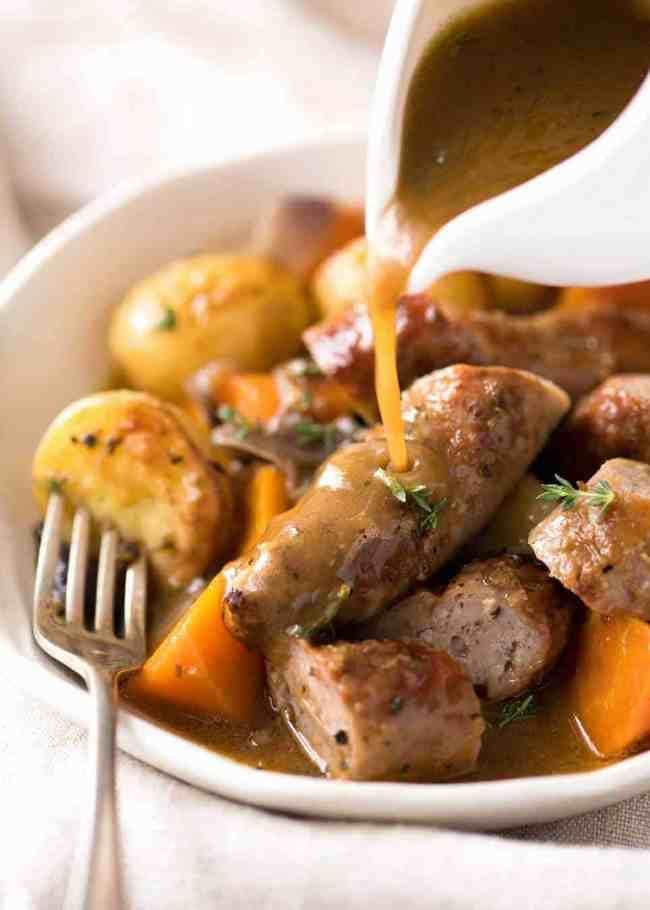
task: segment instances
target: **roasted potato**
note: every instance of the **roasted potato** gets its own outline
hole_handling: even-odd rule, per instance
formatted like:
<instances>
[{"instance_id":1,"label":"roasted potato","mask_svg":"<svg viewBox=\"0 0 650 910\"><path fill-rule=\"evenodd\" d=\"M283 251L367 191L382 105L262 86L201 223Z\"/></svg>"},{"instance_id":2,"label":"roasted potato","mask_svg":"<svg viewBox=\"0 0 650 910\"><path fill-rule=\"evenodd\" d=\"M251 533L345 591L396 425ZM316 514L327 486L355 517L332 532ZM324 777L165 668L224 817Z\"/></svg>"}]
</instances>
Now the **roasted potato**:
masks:
<instances>
[{"instance_id":1,"label":"roasted potato","mask_svg":"<svg viewBox=\"0 0 650 910\"><path fill-rule=\"evenodd\" d=\"M492 307L492 297L484 276L480 273L469 271L462 271L449 274L438 280L431 289L431 292L446 314L453 318L460 318L477 310L486 310Z\"/></svg>"},{"instance_id":2,"label":"roasted potato","mask_svg":"<svg viewBox=\"0 0 650 910\"><path fill-rule=\"evenodd\" d=\"M353 241L331 256L317 269L312 282L312 291L318 304L321 318L333 317L351 305L365 302L367 295L367 242L363 237Z\"/></svg>"},{"instance_id":3,"label":"roasted potato","mask_svg":"<svg viewBox=\"0 0 650 910\"><path fill-rule=\"evenodd\" d=\"M174 587L182 586L209 568L225 552L231 536L233 503L230 481L208 463L186 429L183 415L173 406L142 393L127 391L110 391L87 397L67 407L52 423L39 444L33 463L34 494L39 505L44 511L51 490L63 493L69 517L77 506L86 506L99 527L110 525L116 528L125 540L142 545L157 576Z\"/></svg>"},{"instance_id":4,"label":"roasted potato","mask_svg":"<svg viewBox=\"0 0 650 910\"><path fill-rule=\"evenodd\" d=\"M180 401L187 378L210 360L225 360L241 370L264 370L292 356L299 350L301 333L311 319L311 302L301 281L284 268L263 257L247 255L224 254L198 256L173 262L133 287L114 313L109 331L109 346L113 358L129 385L170 400Z\"/></svg>"},{"instance_id":5,"label":"roasted potato","mask_svg":"<svg viewBox=\"0 0 650 910\"><path fill-rule=\"evenodd\" d=\"M545 286L506 277L486 275L485 280L494 299L494 306L514 315L521 314L529 314L545 309L552 304L556 290Z\"/></svg>"},{"instance_id":6,"label":"roasted potato","mask_svg":"<svg viewBox=\"0 0 650 910\"><path fill-rule=\"evenodd\" d=\"M365 238L359 238L332 255L317 269L312 282L312 291L318 304L321 318L327 318L337 315L351 305L363 303L367 296L367 243ZM438 281L431 289L432 294L451 317L461 317L475 309L489 309L492 304L492 296L485 278L478 273L466 271L448 275Z\"/></svg>"}]
</instances>

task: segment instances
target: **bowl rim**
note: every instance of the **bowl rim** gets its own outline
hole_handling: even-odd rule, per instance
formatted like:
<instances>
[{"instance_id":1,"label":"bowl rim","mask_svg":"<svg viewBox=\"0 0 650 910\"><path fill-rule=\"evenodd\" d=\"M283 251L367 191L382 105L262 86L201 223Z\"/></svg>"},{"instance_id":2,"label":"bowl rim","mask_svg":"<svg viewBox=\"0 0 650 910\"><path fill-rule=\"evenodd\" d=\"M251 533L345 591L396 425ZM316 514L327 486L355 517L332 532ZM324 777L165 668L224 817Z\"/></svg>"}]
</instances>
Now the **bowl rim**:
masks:
<instances>
[{"instance_id":1,"label":"bowl rim","mask_svg":"<svg viewBox=\"0 0 650 910\"><path fill-rule=\"evenodd\" d=\"M122 704L118 724L118 746L128 753L154 767L201 788L248 804L299 814L333 818L427 822L468 830L493 830L536 821L550 821L599 808L650 790L650 752L645 752L593 771L504 780L415 784L407 782L350 782L253 769L177 734L139 713L135 708ZM162 170L153 176L125 181L68 217L27 252L0 283L0 315L9 315L13 299L27 281L71 242L133 201L152 192L162 191L179 181L191 181L234 165L254 168L270 157L282 157L299 150L304 156L326 147L349 145L359 149L366 144L362 131L348 127L319 133L212 163L208 162ZM88 704L82 684L63 674L46 655L24 655L3 631L0 622L0 655L12 665L17 686L82 725L86 725ZM3 525L0 514L0 531L12 535L12 527Z\"/></svg>"}]
</instances>

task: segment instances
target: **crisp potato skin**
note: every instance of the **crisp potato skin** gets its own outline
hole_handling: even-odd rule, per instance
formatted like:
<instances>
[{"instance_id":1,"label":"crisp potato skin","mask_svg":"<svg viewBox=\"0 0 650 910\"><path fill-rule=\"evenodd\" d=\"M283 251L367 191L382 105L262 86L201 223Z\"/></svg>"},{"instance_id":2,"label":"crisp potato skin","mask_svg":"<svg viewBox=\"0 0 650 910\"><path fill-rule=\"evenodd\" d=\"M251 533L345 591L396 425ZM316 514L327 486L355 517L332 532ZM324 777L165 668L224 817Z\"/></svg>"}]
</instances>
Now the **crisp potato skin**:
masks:
<instances>
[{"instance_id":1,"label":"crisp potato skin","mask_svg":"<svg viewBox=\"0 0 650 910\"><path fill-rule=\"evenodd\" d=\"M367 259L368 249L365 237L360 237L334 253L316 270L312 283L312 291L319 307L321 318L335 317L352 305L365 303L367 298Z\"/></svg>"},{"instance_id":2,"label":"crisp potato skin","mask_svg":"<svg viewBox=\"0 0 650 910\"><path fill-rule=\"evenodd\" d=\"M50 425L39 445L33 463L34 495L43 511L53 485L61 489L70 513L78 506L85 505L99 526L114 526L124 539L142 545L157 575L174 587L182 586L209 568L228 546L232 524L233 503L229 480L207 462L184 428L182 418L173 407L145 394L131 391L109 391L84 398L68 406Z\"/></svg>"},{"instance_id":3,"label":"crisp potato skin","mask_svg":"<svg viewBox=\"0 0 650 910\"><path fill-rule=\"evenodd\" d=\"M112 357L129 385L163 398L179 401L182 397L186 380L210 360L225 360L243 371L263 371L297 353L301 344L300 333L310 322L312 305L302 282L285 268L264 257L235 254L206 255L174 261L134 286L115 310L109 332L109 345Z\"/></svg>"}]
</instances>

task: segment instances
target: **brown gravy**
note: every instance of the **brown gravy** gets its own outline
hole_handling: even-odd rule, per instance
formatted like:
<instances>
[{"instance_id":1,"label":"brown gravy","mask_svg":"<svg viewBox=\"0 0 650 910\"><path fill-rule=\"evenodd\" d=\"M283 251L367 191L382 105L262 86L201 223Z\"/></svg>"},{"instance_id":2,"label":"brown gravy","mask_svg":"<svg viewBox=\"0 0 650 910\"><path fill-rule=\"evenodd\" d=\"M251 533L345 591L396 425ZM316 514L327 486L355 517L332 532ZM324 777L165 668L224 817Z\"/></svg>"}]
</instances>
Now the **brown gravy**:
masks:
<instances>
[{"instance_id":1,"label":"brown gravy","mask_svg":"<svg viewBox=\"0 0 650 910\"><path fill-rule=\"evenodd\" d=\"M472 775L463 780L492 780L594 770L608 764L592 754L576 730L571 709L566 664L552 675L547 684L536 696L536 714L500 728L500 710L498 705L485 707L485 715L489 725L484 733L478 767ZM261 705L258 723L252 728L219 719L194 716L168 706L138 702L136 706L163 726L223 755L258 769L319 777L319 772L292 737L282 718L267 705Z\"/></svg>"}]
</instances>

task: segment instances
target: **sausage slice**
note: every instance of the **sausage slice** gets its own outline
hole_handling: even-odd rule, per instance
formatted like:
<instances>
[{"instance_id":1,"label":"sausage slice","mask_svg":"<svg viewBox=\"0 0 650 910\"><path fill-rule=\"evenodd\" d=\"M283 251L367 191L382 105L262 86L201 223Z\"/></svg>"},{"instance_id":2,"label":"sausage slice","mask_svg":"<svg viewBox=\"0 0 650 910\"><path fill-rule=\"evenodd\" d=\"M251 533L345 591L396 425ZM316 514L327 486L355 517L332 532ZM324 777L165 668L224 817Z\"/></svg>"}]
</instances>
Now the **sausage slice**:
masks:
<instances>
[{"instance_id":1,"label":"sausage slice","mask_svg":"<svg viewBox=\"0 0 650 910\"><path fill-rule=\"evenodd\" d=\"M406 385L425 373L454 363L495 364L531 371L557 383L575 399L589 391L613 373L650 370L650 283L636 285L623 306L615 295L587 294L577 304L570 301L529 316L512 316L502 312L474 311L461 318L450 317L429 295L407 296L400 301L397 313L397 356L401 382ZM305 330L303 339L313 358L324 373L354 385L362 392L372 391L374 366L373 339L367 308L359 306Z\"/></svg>"},{"instance_id":2,"label":"sausage slice","mask_svg":"<svg viewBox=\"0 0 650 910\"><path fill-rule=\"evenodd\" d=\"M630 374L611 377L578 402L574 410L552 438L544 461L557 472L573 481L589 479L607 459L622 457L650 463L650 374Z\"/></svg>"},{"instance_id":3,"label":"sausage slice","mask_svg":"<svg viewBox=\"0 0 650 910\"><path fill-rule=\"evenodd\" d=\"M624 459L614 459L605 463L586 485L587 490L595 490L599 483L608 483L615 498L607 511L581 500L570 511L559 506L531 532L529 541L536 555L548 568L552 576L573 592L592 609L604 614L629 613L650 621L650 465Z\"/></svg>"},{"instance_id":4,"label":"sausage slice","mask_svg":"<svg viewBox=\"0 0 650 910\"><path fill-rule=\"evenodd\" d=\"M304 641L286 639L281 658L276 654L267 667L272 698L315 761L332 777L361 780L458 777L474 769L478 756L484 727L479 702L467 677L451 657L422 643L381 642L369 641L316 647Z\"/></svg>"},{"instance_id":5,"label":"sausage slice","mask_svg":"<svg viewBox=\"0 0 650 910\"><path fill-rule=\"evenodd\" d=\"M573 604L571 596L549 577L546 571L531 560L515 556L501 556L469 563L441 592L419 591L363 627L363 633L378 639L417 639L449 653L463 668L481 695L496 701L512 697L531 687L551 668L566 644Z\"/></svg>"}]
</instances>

